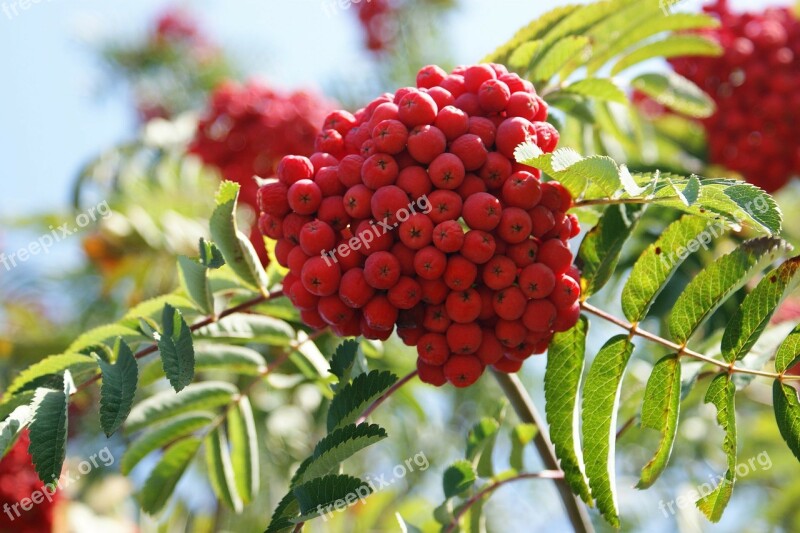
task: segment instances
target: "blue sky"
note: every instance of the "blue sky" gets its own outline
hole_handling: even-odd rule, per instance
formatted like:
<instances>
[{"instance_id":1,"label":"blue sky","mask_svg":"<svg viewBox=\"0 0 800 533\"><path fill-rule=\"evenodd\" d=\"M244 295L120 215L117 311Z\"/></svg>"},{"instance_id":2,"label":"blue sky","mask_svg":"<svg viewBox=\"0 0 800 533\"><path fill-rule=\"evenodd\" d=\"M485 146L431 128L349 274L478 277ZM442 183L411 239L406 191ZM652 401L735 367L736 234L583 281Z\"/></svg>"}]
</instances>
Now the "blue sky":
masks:
<instances>
[{"instance_id":1,"label":"blue sky","mask_svg":"<svg viewBox=\"0 0 800 533\"><path fill-rule=\"evenodd\" d=\"M136 134L130 103L121 88L102 91L104 76L92 52L92 40L115 36L134 38L143 32L154 15L172 3L161 0L31 0L31 5L14 16L11 7L21 0L0 0L0 70L4 82L0 83L0 178L0 219L64 207L68 204L70 185L81 166L105 148ZM213 38L231 52L250 73L263 75L286 87L315 86L350 69L366 68L368 60L361 50L359 30L351 13L326 14L322 0L240 0L236 3L206 0L182 3L192 8ZM519 25L565 1L513 0L460 0L460 8L448 19L447 31L457 62L473 62L512 35ZM757 5L755 0L734 2L738 6ZM696 0L686 0L686 6L698 5Z\"/></svg>"}]
</instances>

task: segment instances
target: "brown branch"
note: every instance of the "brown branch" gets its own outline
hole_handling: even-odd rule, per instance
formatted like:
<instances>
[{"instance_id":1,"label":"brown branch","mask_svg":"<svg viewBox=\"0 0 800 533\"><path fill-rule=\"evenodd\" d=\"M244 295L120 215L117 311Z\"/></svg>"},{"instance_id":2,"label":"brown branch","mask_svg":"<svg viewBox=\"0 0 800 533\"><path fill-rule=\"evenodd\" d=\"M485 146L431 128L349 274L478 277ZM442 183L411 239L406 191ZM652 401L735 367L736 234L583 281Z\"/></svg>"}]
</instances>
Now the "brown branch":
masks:
<instances>
[{"instance_id":1,"label":"brown branch","mask_svg":"<svg viewBox=\"0 0 800 533\"><path fill-rule=\"evenodd\" d=\"M399 380L382 395L373 402L361 415L356 422L356 426L365 422L368 417L387 399L409 381L418 375L418 371L415 370Z\"/></svg>"}]
</instances>

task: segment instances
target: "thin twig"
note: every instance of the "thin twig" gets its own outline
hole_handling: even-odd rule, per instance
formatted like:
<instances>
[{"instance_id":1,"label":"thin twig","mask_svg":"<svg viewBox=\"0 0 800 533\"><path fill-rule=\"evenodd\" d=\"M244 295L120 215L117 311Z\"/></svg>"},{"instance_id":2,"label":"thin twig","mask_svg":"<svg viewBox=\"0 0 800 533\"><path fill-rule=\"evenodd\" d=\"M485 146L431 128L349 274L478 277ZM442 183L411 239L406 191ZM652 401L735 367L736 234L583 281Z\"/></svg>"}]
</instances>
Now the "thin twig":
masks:
<instances>
[{"instance_id":1,"label":"thin twig","mask_svg":"<svg viewBox=\"0 0 800 533\"><path fill-rule=\"evenodd\" d=\"M654 199L640 198L620 198L616 199L608 198L598 198L596 199L591 199L577 200L573 203L573 207L577 208L582 207L602 205L644 204L654 203ZM658 200L666 200L678 197L672 197L668 196L666 197L659 197Z\"/></svg>"},{"instance_id":2,"label":"thin twig","mask_svg":"<svg viewBox=\"0 0 800 533\"><path fill-rule=\"evenodd\" d=\"M493 371L494 375L521 421L535 426L537 430L534 443L545 466L548 470L561 470L558 461L540 416L532 400L516 375ZM558 492L574 530L578 533L584 533L593 532L594 530L586 510L582 503L576 498L567 482L563 478L555 480Z\"/></svg>"},{"instance_id":3,"label":"thin twig","mask_svg":"<svg viewBox=\"0 0 800 533\"><path fill-rule=\"evenodd\" d=\"M487 485L466 501L456 514L445 532L450 533L456 529L460 520L466 513L471 508L479 501L502 486L516 481L528 479L563 479L564 473L559 470L546 470L536 473L524 473L502 480Z\"/></svg>"},{"instance_id":4,"label":"thin twig","mask_svg":"<svg viewBox=\"0 0 800 533\"><path fill-rule=\"evenodd\" d=\"M418 375L418 371L415 370L399 380L382 395L373 402L361 415L356 422L356 426L362 424L372 413L378 407L395 392L409 381Z\"/></svg>"}]
</instances>

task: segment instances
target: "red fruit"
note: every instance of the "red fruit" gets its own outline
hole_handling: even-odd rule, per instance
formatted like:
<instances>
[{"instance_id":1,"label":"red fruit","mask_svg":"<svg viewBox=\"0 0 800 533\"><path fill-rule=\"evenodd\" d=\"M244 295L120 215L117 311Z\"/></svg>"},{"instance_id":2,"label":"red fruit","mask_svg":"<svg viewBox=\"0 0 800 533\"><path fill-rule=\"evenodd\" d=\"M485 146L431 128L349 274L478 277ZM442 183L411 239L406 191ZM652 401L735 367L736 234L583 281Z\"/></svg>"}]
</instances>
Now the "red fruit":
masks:
<instances>
[{"instance_id":1,"label":"red fruit","mask_svg":"<svg viewBox=\"0 0 800 533\"><path fill-rule=\"evenodd\" d=\"M484 82L494 79L497 77L495 72L489 64L481 64L468 67L464 73L464 80L466 90L473 93L477 93Z\"/></svg>"},{"instance_id":2,"label":"red fruit","mask_svg":"<svg viewBox=\"0 0 800 533\"><path fill-rule=\"evenodd\" d=\"M341 272L339 266L334 262L328 258L324 258L317 256L307 260L302 269L301 274L301 280L305 288L311 293L318 296L328 296L337 292L341 276Z\"/></svg>"},{"instance_id":3,"label":"red fruit","mask_svg":"<svg viewBox=\"0 0 800 533\"><path fill-rule=\"evenodd\" d=\"M549 298L559 311L573 306L580 296L580 286L575 280L565 275L556 280L554 289Z\"/></svg>"},{"instance_id":4,"label":"red fruit","mask_svg":"<svg viewBox=\"0 0 800 533\"><path fill-rule=\"evenodd\" d=\"M387 296L390 302L399 309L404 310L411 309L417 305L422 299L422 289L419 283L411 277L401 277L388 291Z\"/></svg>"},{"instance_id":5,"label":"red fruit","mask_svg":"<svg viewBox=\"0 0 800 533\"><path fill-rule=\"evenodd\" d=\"M336 242L336 236L332 227L319 220L315 220L304 225L299 235L300 245L304 253L310 256L318 255L323 252L327 252L333 249Z\"/></svg>"},{"instance_id":6,"label":"red fruit","mask_svg":"<svg viewBox=\"0 0 800 533\"><path fill-rule=\"evenodd\" d=\"M389 251L400 261L401 273L404 276L414 277L416 274L414 267L414 263L415 251L405 245L401 242L396 242Z\"/></svg>"},{"instance_id":7,"label":"red fruit","mask_svg":"<svg viewBox=\"0 0 800 533\"><path fill-rule=\"evenodd\" d=\"M344 186L349 188L359 184L361 184L361 172L365 159L359 155L355 154L351 154L344 157L338 166L337 171L339 179Z\"/></svg>"},{"instance_id":8,"label":"red fruit","mask_svg":"<svg viewBox=\"0 0 800 533\"><path fill-rule=\"evenodd\" d=\"M535 95L523 92L516 92L510 96L507 108L508 117L520 117L532 122L536 119L539 109L539 105L538 100Z\"/></svg>"},{"instance_id":9,"label":"red fruit","mask_svg":"<svg viewBox=\"0 0 800 533\"><path fill-rule=\"evenodd\" d=\"M450 352L458 354L471 354L476 352L481 343L482 335L481 329L476 323L466 324L461 324L455 323L450 325L446 333L446 339Z\"/></svg>"},{"instance_id":10,"label":"red fruit","mask_svg":"<svg viewBox=\"0 0 800 533\"><path fill-rule=\"evenodd\" d=\"M282 158L277 168L277 177L285 186L290 186L298 181L306 179L312 179L314 174L314 167L312 163L308 158L300 156L288 155Z\"/></svg>"},{"instance_id":11,"label":"red fruit","mask_svg":"<svg viewBox=\"0 0 800 533\"><path fill-rule=\"evenodd\" d=\"M421 164L428 164L441 154L445 152L447 141L445 135L439 128L429 125L422 125L411 130L408 139L408 151L412 158Z\"/></svg>"},{"instance_id":12,"label":"red fruit","mask_svg":"<svg viewBox=\"0 0 800 533\"><path fill-rule=\"evenodd\" d=\"M323 130L333 129L345 136L357 123L356 118L350 113L344 110L338 110L329 114L325 119L323 125Z\"/></svg>"},{"instance_id":13,"label":"red fruit","mask_svg":"<svg viewBox=\"0 0 800 533\"><path fill-rule=\"evenodd\" d=\"M539 249L538 260L549 267L555 274L563 274L568 270L572 263L573 257L571 252L567 245L559 240L552 239L542 243Z\"/></svg>"},{"instance_id":14,"label":"red fruit","mask_svg":"<svg viewBox=\"0 0 800 533\"><path fill-rule=\"evenodd\" d=\"M423 323L424 328L429 331L439 333L444 333L451 324L451 320L442 304L435 306L430 306L426 308Z\"/></svg>"},{"instance_id":15,"label":"red fruit","mask_svg":"<svg viewBox=\"0 0 800 533\"><path fill-rule=\"evenodd\" d=\"M381 251L371 254L366 260L364 270L364 276L368 284L378 290L385 290L390 288L397 282L400 277L400 264L396 257L390 253L385 251Z\"/></svg>"},{"instance_id":16,"label":"red fruit","mask_svg":"<svg viewBox=\"0 0 800 533\"><path fill-rule=\"evenodd\" d=\"M454 103L455 99L451 93L445 89L441 87L434 87L423 91L432 97L439 110Z\"/></svg>"},{"instance_id":17,"label":"red fruit","mask_svg":"<svg viewBox=\"0 0 800 533\"><path fill-rule=\"evenodd\" d=\"M530 300L525 309L522 319L525 326L528 330L536 332L545 332L551 329L556 318L557 314L557 310L550 300L542 299L538 300Z\"/></svg>"},{"instance_id":18,"label":"red fruit","mask_svg":"<svg viewBox=\"0 0 800 533\"><path fill-rule=\"evenodd\" d=\"M443 252L448 253L458 252L462 247L465 240L465 236L459 223L453 220L447 220L436 225L433 230L432 239L434 246Z\"/></svg>"},{"instance_id":19,"label":"red fruit","mask_svg":"<svg viewBox=\"0 0 800 533\"><path fill-rule=\"evenodd\" d=\"M501 290L495 293L493 301L493 307L498 316L502 319L511 321L519 319L523 314L526 308L527 298L519 288L513 286Z\"/></svg>"},{"instance_id":20,"label":"red fruit","mask_svg":"<svg viewBox=\"0 0 800 533\"><path fill-rule=\"evenodd\" d=\"M284 217L290 210L290 208L287 196L288 192L288 187L283 183L276 181L263 186L259 188L257 199L260 210L276 217Z\"/></svg>"},{"instance_id":21,"label":"red fruit","mask_svg":"<svg viewBox=\"0 0 800 533\"><path fill-rule=\"evenodd\" d=\"M398 234L401 241L409 248L413 250L419 250L431 244L432 240L434 225L428 216L421 213L417 213L410 216L406 221L401 223L398 230Z\"/></svg>"},{"instance_id":22,"label":"red fruit","mask_svg":"<svg viewBox=\"0 0 800 533\"><path fill-rule=\"evenodd\" d=\"M288 190L288 202L291 209L296 213L302 215L310 215L315 213L320 205L322 200L322 193L318 185L309 179L301 179L290 186Z\"/></svg>"},{"instance_id":23,"label":"red fruit","mask_svg":"<svg viewBox=\"0 0 800 533\"><path fill-rule=\"evenodd\" d=\"M352 319L354 315L353 309L347 306L336 294L320 298L317 310L322 318L330 325L340 325Z\"/></svg>"},{"instance_id":24,"label":"red fruit","mask_svg":"<svg viewBox=\"0 0 800 533\"><path fill-rule=\"evenodd\" d=\"M420 278L430 280L434 280L442 276L446 267L447 259L444 253L433 246L427 246L417 252L414 261L415 271Z\"/></svg>"},{"instance_id":25,"label":"red fruit","mask_svg":"<svg viewBox=\"0 0 800 533\"><path fill-rule=\"evenodd\" d=\"M515 207L509 207L504 209L501 215L501 219L496 231L499 237L509 243L518 243L522 242L530 237L532 230L532 222L530 216L522 209Z\"/></svg>"},{"instance_id":26,"label":"red fruit","mask_svg":"<svg viewBox=\"0 0 800 533\"><path fill-rule=\"evenodd\" d=\"M461 249L461 254L470 261L475 264L484 264L492 258L496 249L496 245L494 237L490 234L484 231L476 230L470 230L465 236L463 245Z\"/></svg>"},{"instance_id":27,"label":"red fruit","mask_svg":"<svg viewBox=\"0 0 800 533\"><path fill-rule=\"evenodd\" d=\"M497 227L501 220L502 208L500 201L494 196L488 193L479 193L470 197L464 202L463 211L463 217L468 226L473 229L487 231L491 231Z\"/></svg>"},{"instance_id":28,"label":"red fruit","mask_svg":"<svg viewBox=\"0 0 800 533\"><path fill-rule=\"evenodd\" d=\"M418 375L421 381L438 387L448 383L442 366L436 366L427 364L420 359L417 359L417 365Z\"/></svg>"},{"instance_id":29,"label":"red fruit","mask_svg":"<svg viewBox=\"0 0 800 533\"><path fill-rule=\"evenodd\" d=\"M463 181L465 176L465 169L461 160L456 155L446 153L438 156L431 162L428 171L429 176L433 185L440 189L455 189L459 187Z\"/></svg>"},{"instance_id":30,"label":"red fruit","mask_svg":"<svg viewBox=\"0 0 800 533\"><path fill-rule=\"evenodd\" d=\"M504 348L496 336L493 330L487 329L482 329L481 342L475 354L481 361L485 365L492 365L499 361L503 356Z\"/></svg>"},{"instance_id":31,"label":"red fruit","mask_svg":"<svg viewBox=\"0 0 800 533\"><path fill-rule=\"evenodd\" d=\"M437 305L444 303L450 290L445 282L441 279L429 280L423 279L419 279L419 282L422 289L422 301L428 304Z\"/></svg>"},{"instance_id":32,"label":"red fruit","mask_svg":"<svg viewBox=\"0 0 800 533\"><path fill-rule=\"evenodd\" d=\"M307 325L312 328L317 329L323 329L329 325L320 315L315 309L308 309L306 310L301 310L300 315L302 321Z\"/></svg>"},{"instance_id":33,"label":"red fruit","mask_svg":"<svg viewBox=\"0 0 800 533\"><path fill-rule=\"evenodd\" d=\"M325 223L338 232L347 227L351 219L344 207L343 196L329 196L322 199L317 215L320 220Z\"/></svg>"},{"instance_id":34,"label":"red fruit","mask_svg":"<svg viewBox=\"0 0 800 533\"><path fill-rule=\"evenodd\" d=\"M361 308L369 302L376 291L366 280L363 269L359 268L353 268L343 274L339 288L339 296L346 305L356 309Z\"/></svg>"},{"instance_id":35,"label":"red fruit","mask_svg":"<svg viewBox=\"0 0 800 533\"><path fill-rule=\"evenodd\" d=\"M435 65L428 65L419 70L416 78L417 86L421 88L431 88L440 84L448 74L442 69Z\"/></svg>"},{"instance_id":36,"label":"red fruit","mask_svg":"<svg viewBox=\"0 0 800 533\"><path fill-rule=\"evenodd\" d=\"M427 124L432 124L437 116L438 109L434 100L427 94L418 91L416 92L411 92L402 97L398 105L399 111L399 118L406 126L411 127Z\"/></svg>"},{"instance_id":37,"label":"red fruit","mask_svg":"<svg viewBox=\"0 0 800 533\"><path fill-rule=\"evenodd\" d=\"M391 155L383 153L376 153L366 159L362 167L361 176L364 185L373 190L377 190L381 187L392 185L395 181L399 173L399 168L396 161Z\"/></svg>"},{"instance_id":38,"label":"red fruit","mask_svg":"<svg viewBox=\"0 0 800 533\"><path fill-rule=\"evenodd\" d=\"M482 303L480 295L473 288L468 290L457 292L451 292L448 296L445 302L445 307L449 318L455 322L462 323L470 323L477 319L480 313Z\"/></svg>"},{"instance_id":39,"label":"red fruit","mask_svg":"<svg viewBox=\"0 0 800 533\"><path fill-rule=\"evenodd\" d=\"M461 160L466 171L472 171L477 170L483 166L488 156L488 151L481 138L476 135L468 133L460 136L450 143L449 152L455 155Z\"/></svg>"},{"instance_id":40,"label":"red fruit","mask_svg":"<svg viewBox=\"0 0 800 533\"><path fill-rule=\"evenodd\" d=\"M478 94L480 105L483 110L488 113L496 113L504 110L508 104L511 94L510 90L504 82L495 79L491 79L484 82L480 87Z\"/></svg>"},{"instance_id":41,"label":"red fruit","mask_svg":"<svg viewBox=\"0 0 800 533\"><path fill-rule=\"evenodd\" d=\"M395 184L408 194L407 195L410 199L415 200L427 195L431 192L433 186L424 167L416 166L410 166L401 170Z\"/></svg>"},{"instance_id":42,"label":"red fruit","mask_svg":"<svg viewBox=\"0 0 800 533\"><path fill-rule=\"evenodd\" d=\"M554 151L559 141L559 134L555 127L551 124L546 122L535 122L533 123L536 133L537 141L538 145L546 154Z\"/></svg>"},{"instance_id":43,"label":"red fruit","mask_svg":"<svg viewBox=\"0 0 800 533\"><path fill-rule=\"evenodd\" d=\"M538 254L538 245L536 240L532 239L526 239L525 241L508 246L504 253L520 268L524 268L535 262Z\"/></svg>"},{"instance_id":44,"label":"red fruit","mask_svg":"<svg viewBox=\"0 0 800 533\"><path fill-rule=\"evenodd\" d=\"M387 331L391 332L398 317L398 312L397 308L393 306L385 296L381 295L376 295L363 307L363 317L366 323L369 327L378 331Z\"/></svg>"},{"instance_id":45,"label":"red fruit","mask_svg":"<svg viewBox=\"0 0 800 533\"><path fill-rule=\"evenodd\" d=\"M477 268L475 264L460 255L453 255L448 260L443 278L447 286L453 290L464 290L471 287L477 278Z\"/></svg>"},{"instance_id":46,"label":"red fruit","mask_svg":"<svg viewBox=\"0 0 800 533\"><path fill-rule=\"evenodd\" d=\"M520 321L510 321L501 319L496 322L495 329L495 334L503 346L508 347L515 347L524 342L527 335L526 327Z\"/></svg>"},{"instance_id":47,"label":"red fruit","mask_svg":"<svg viewBox=\"0 0 800 533\"><path fill-rule=\"evenodd\" d=\"M473 384L479 379L483 372L484 368L482 364L478 358L472 355L452 355L444 365L444 373L448 381L456 387L463 388Z\"/></svg>"},{"instance_id":48,"label":"red fruit","mask_svg":"<svg viewBox=\"0 0 800 533\"><path fill-rule=\"evenodd\" d=\"M402 152L405 148L408 138L408 129L399 121L390 119L379 122L372 132L372 139L377 150L384 153L391 154L396 154Z\"/></svg>"},{"instance_id":49,"label":"red fruit","mask_svg":"<svg viewBox=\"0 0 800 533\"><path fill-rule=\"evenodd\" d=\"M468 93L464 93L455 99L453 105L469 115L477 115L482 112L479 99L476 94Z\"/></svg>"},{"instance_id":50,"label":"red fruit","mask_svg":"<svg viewBox=\"0 0 800 533\"><path fill-rule=\"evenodd\" d=\"M506 373L514 373L519 372L522 366L523 361L516 361L507 357L502 357L500 360L492 365L494 369Z\"/></svg>"},{"instance_id":51,"label":"red fruit","mask_svg":"<svg viewBox=\"0 0 800 533\"><path fill-rule=\"evenodd\" d=\"M287 239L279 239L276 244L275 253L276 259L280 265L284 267L288 267L288 256L291 251L295 246L293 242Z\"/></svg>"},{"instance_id":52,"label":"red fruit","mask_svg":"<svg viewBox=\"0 0 800 533\"><path fill-rule=\"evenodd\" d=\"M476 193L487 192L487 187L480 177L472 173L466 174L463 182L455 191L464 201Z\"/></svg>"},{"instance_id":53,"label":"red fruit","mask_svg":"<svg viewBox=\"0 0 800 533\"><path fill-rule=\"evenodd\" d=\"M445 363L450 353L445 335L434 333L427 333L421 337L417 346L417 351L420 360L429 365L434 365L439 366Z\"/></svg>"},{"instance_id":54,"label":"red fruit","mask_svg":"<svg viewBox=\"0 0 800 533\"><path fill-rule=\"evenodd\" d=\"M510 161L497 152L492 152L488 154L486 162L480 170L480 176L488 189L497 189L503 186L512 173L512 165Z\"/></svg>"},{"instance_id":55,"label":"red fruit","mask_svg":"<svg viewBox=\"0 0 800 533\"><path fill-rule=\"evenodd\" d=\"M496 136L497 129L493 121L481 116L472 116L469 120L469 129L467 133L478 136L486 147L490 147L494 145Z\"/></svg>"},{"instance_id":56,"label":"red fruit","mask_svg":"<svg viewBox=\"0 0 800 533\"><path fill-rule=\"evenodd\" d=\"M533 209L539 202L542 196L542 192L540 182L530 173L522 171L523 172L516 172L503 184L502 193L503 201L508 205L521 208L527 210Z\"/></svg>"},{"instance_id":57,"label":"red fruit","mask_svg":"<svg viewBox=\"0 0 800 533\"><path fill-rule=\"evenodd\" d=\"M448 190L434 190L428 197L428 201L430 205L430 210L427 214L433 222L437 224L449 220L456 220L462 213L463 203L460 196L456 192Z\"/></svg>"},{"instance_id":58,"label":"red fruit","mask_svg":"<svg viewBox=\"0 0 800 533\"><path fill-rule=\"evenodd\" d=\"M535 143L537 142L536 130L530 121L520 117L513 117L505 120L500 124L497 130L496 144L498 151L508 158L514 160L514 150L521 144L528 141Z\"/></svg>"},{"instance_id":59,"label":"red fruit","mask_svg":"<svg viewBox=\"0 0 800 533\"><path fill-rule=\"evenodd\" d=\"M560 332L568 331L570 329L575 326L575 325L579 319L581 310L580 305L578 302L567 308L559 310L556 318L553 323L553 331Z\"/></svg>"},{"instance_id":60,"label":"red fruit","mask_svg":"<svg viewBox=\"0 0 800 533\"><path fill-rule=\"evenodd\" d=\"M362 219L368 217L371 213L371 200L374 192L361 183L348 189L343 198L343 206L348 215L354 219Z\"/></svg>"},{"instance_id":61,"label":"red fruit","mask_svg":"<svg viewBox=\"0 0 800 533\"><path fill-rule=\"evenodd\" d=\"M382 187L376 190L370 201L371 213L376 220L385 221L390 225L396 224L398 216L406 217L409 202L406 193L401 189L394 185Z\"/></svg>"},{"instance_id":62,"label":"red fruit","mask_svg":"<svg viewBox=\"0 0 800 533\"><path fill-rule=\"evenodd\" d=\"M550 232L555 226L555 220L552 211L545 206L539 205L528 212L532 223L532 234L534 237L541 238Z\"/></svg>"},{"instance_id":63,"label":"red fruit","mask_svg":"<svg viewBox=\"0 0 800 533\"><path fill-rule=\"evenodd\" d=\"M453 106L446 106L441 109L438 114L434 124L444 135L449 142L468 132L469 126L469 116L463 111Z\"/></svg>"},{"instance_id":64,"label":"red fruit","mask_svg":"<svg viewBox=\"0 0 800 533\"><path fill-rule=\"evenodd\" d=\"M556 279L552 270L547 266L541 263L534 263L524 268L519 275L519 286L525 296L530 299L540 299L545 298L551 294L556 284Z\"/></svg>"},{"instance_id":65,"label":"red fruit","mask_svg":"<svg viewBox=\"0 0 800 533\"><path fill-rule=\"evenodd\" d=\"M514 283L517 273L517 267L512 260L505 256L497 255L488 262L483 269L482 279L486 286L494 290L500 290L510 286Z\"/></svg>"},{"instance_id":66,"label":"red fruit","mask_svg":"<svg viewBox=\"0 0 800 533\"><path fill-rule=\"evenodd\" d=\"M258 225L259 231L265 236L274 240L282 239L283 235L283 220L267 213L263 213L259 216Z\"/></svg>"}]
</instances>

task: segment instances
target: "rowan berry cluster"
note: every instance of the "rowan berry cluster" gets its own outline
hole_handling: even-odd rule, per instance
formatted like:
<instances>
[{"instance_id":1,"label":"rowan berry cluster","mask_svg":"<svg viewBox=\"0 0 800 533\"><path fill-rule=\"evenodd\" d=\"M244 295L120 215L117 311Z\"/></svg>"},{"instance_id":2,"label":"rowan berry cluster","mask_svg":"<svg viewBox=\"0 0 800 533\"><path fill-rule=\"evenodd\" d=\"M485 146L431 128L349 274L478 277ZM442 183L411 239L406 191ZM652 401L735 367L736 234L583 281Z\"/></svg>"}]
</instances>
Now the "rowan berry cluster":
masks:
<instances>
[{"instance_id":1,"label":"rowan berry cluster","mask_svg":"<svg viewBox=\"0 0 800 533\"><path fill-rule=\"evenodd\" d=\"M514 161L514 149L529 140L546 152L554 151L560 135L546 120L548 109L531 84L499 65L485 64L456 68L450 75L437 66L424 67L418 74L417 85L380 96L354 114L339 110L328 116L316 141L316 152L309 157L286 156L278 166L277 179L259 189L260 226L265 235L277 240L276 259L289 269L283 288L309 327L330 328L339 335L386 340L395 328L405 344L417 347L419 376L427 383L463 387L474 383L488 365L505 372L517 372L526 358L546 350L554 331L565 331L575 324L580 314L578 274L567 241L579 233L578 219L567 213L573 203L569 192L557 182L541 182L539 171ZM393 231L374 231L369 243L358 237L377 225Z\"/></svg>"},{"instance_id":2,"label":"rowan berry cluster","mask_svg":"<svg viewBox=\"0 0 800 533\"><path fill-rule=\"evenodd\" d=\"M61 493L57 491L40 502L26 510L21 508L20 502L27 499L30 504L31 495L42 488L42 484L36 473L28 451L29 440L28 432L24 431L6 456L0 460L0 531L11 531L23 533L39 533L45 531L51 531L53 526L53 511L61 497Z\"/></svg>"},{"instance_id":3,"label":"rowan berry cluster","mask_svg":"<svg viewBox=\"0 0 800 533\"><path fill-rule=\"evenodd\" d=\"M704 121L708 139L710 161L740 173L749 181L771 192L783 187L793 175L800 172L800 115L800 92L796 91L800 83L800 23L789 8L769 8L759 13L733 13L725 0L706 6L705 11L715 14L721 21L720 28L704 32L719 41L724 51L721 57L687 57L671 60L675 71L693 81L710 94L717 104L717 113Z\"/></svg>"},{"instance_id":4,"label":"rowan berry cluster","mask_svg":"<svg viewBox=\"0 0 800 533\"><path fill-rule=\"evenodd\" d=\"M391 0L362 0L352 5L356 6L358 19L365 33L365 43L368 50L375 52L382 52L391 48L398 34L398 16L396 3Z\"/></svg>"},{"instance_id":5,"label":"rowan berry cluster","mask_svg":"<svg viewBox=\"0 0 800 533\"><path fill-rule=\"evenodd\" d=\"M288 93L279 91L259 82L250 82L242 86L231 82L220 86L211 97L209 107L199 122L190 150L206 163L219 169L224 178L241 184L240 201L257 210L256 196L258 187L253 176L269 177L273 175L281 158L288 154L312 155L319 125L333 107L332 103L312 93L301 91ZM264 263L267 259L262 237L255 226L250 238Z\"/></svg>"}]
</instances>

